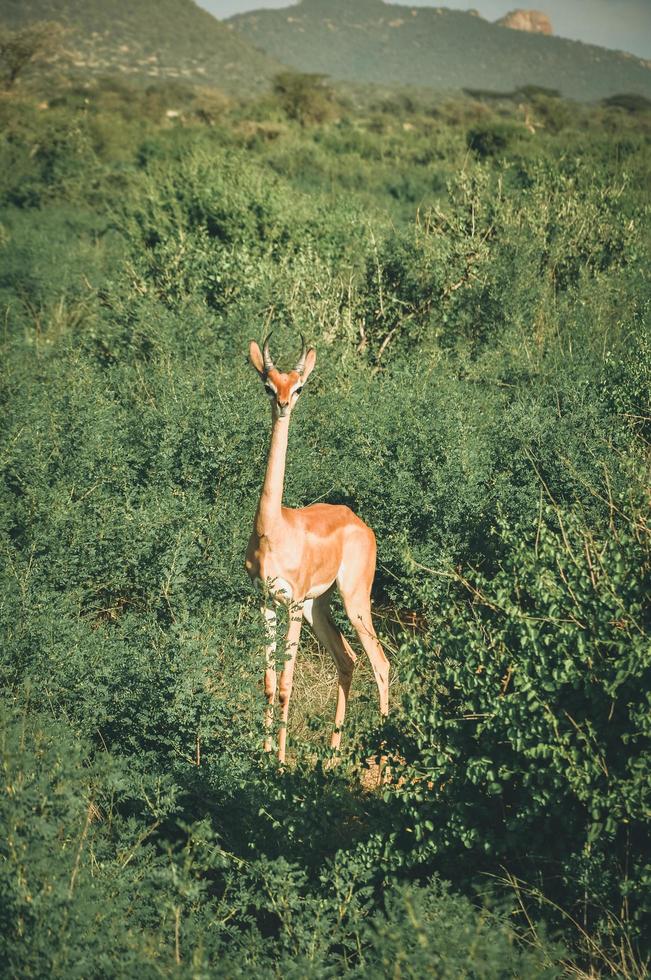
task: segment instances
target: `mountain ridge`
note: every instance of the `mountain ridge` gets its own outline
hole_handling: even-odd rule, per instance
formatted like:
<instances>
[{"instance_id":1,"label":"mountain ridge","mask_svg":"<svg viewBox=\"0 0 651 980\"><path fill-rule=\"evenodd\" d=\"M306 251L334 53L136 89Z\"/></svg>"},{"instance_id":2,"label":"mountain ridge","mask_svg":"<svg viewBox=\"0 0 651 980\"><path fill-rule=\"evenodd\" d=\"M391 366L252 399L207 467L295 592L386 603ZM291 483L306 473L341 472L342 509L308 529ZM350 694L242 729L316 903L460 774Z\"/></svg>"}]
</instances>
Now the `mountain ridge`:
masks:
<instances>
[{"instance_id":1,"label":"mountain ridge","mask_svg":"<svg viewBox=\"0 0 651 980\"><path fill-rule=\"evenodd\" d=\"M401 6L378 0L302 0L298 4L281 8L251 11L225 20L257 47L297 69L325 74L337 80L446 89L471 88L505 90L532 84L559 89L562 95L587 102L625 91L651 98L651 68L648 62L625 53L554 36L517 31L466 12L440 7Z\"/></svg>"}]
</instances>

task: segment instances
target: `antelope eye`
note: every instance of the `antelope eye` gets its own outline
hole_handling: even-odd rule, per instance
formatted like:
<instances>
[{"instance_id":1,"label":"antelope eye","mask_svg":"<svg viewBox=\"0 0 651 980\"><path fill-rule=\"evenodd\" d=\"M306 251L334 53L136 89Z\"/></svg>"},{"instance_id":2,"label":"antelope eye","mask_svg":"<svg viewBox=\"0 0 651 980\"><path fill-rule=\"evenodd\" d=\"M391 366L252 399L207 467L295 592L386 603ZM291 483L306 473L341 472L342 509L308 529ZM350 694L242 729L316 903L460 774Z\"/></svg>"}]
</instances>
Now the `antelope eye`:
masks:
<instances>
[{"instance_id":1,"label":"antelope eye","mask_svg":"<svg viewBox=\"0 0 651 980\"><path fill-rule=\"evenodd\" d=\"M302 385L295 389L294 393L295 395L299 395L301 392L303 387Z\"/></svg>"},{"instance_id":2,"label":"antelope eye","mask_svg":"<svg viewBox=\"0 0 651 980\"><path fill-rule=\"evenodd\" d=\"M273 396L276 394L274 390L269 384L265 384L264 387L265 391L268 395Z\"/></svg>"}]
</instances>

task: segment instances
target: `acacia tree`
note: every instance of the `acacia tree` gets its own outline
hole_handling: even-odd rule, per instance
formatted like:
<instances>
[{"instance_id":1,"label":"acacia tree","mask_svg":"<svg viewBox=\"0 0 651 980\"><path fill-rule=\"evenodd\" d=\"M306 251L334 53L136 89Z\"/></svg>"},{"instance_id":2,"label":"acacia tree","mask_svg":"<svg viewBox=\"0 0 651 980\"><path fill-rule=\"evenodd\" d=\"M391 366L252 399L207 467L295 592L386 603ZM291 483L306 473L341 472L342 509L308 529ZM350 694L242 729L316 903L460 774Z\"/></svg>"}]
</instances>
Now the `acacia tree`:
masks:
<instances>
[{"instance_id":1,"label":"acacia tree","mask_svg":"<svg viewBox=\"0 0 651 980\"><path fill-rule=\"evenodd\" d=\"M4 26L0 27L0 69L3 87L8 90L14 86L19 76L28 65L36 61L51 57L60 50L64 29L62 25L53 21L37 21L17 30L12 30Z\"/></svg>"},{"instance_id":2,"label":"acacia tree","mask_svg":"<svg viewBox=\"0 0 651 980\"><path fill-rule=\"evenodd\" d=\"M329 118L333 112L333 100L332 93L325 83L326 76L322 74L291 72L278 73L273 80L273 86L274 92L288 117L296 120L303 126L309 123L320 123Z\"/></svg>"}]
</instances>

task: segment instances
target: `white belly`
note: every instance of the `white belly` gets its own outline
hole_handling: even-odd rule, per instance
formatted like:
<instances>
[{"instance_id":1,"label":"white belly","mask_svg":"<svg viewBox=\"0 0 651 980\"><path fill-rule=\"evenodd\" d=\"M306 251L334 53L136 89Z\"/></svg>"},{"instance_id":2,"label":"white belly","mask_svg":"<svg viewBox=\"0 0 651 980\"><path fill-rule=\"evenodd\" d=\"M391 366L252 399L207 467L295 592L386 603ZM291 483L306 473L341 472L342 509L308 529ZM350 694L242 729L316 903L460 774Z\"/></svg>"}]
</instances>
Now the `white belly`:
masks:
<instances>
[{"instance_id":1,"label":"white belly","mask_svg":"<svg viewBox=\"0 0 651 980\"><path fill-rule=\"evenodd\" d=\"M284 604L290 604L293 600L293 590L289 582L280 577L266 579L266 585L260 577L255 579L255 586L260 590L267 593L273 601ZM313 585L310 589L305 597L306 600L311 600L319 597L329 590L333 586L333 581L322 584Z\"/></svg>"},{"instance_id":2,"label":"white belly","mask_svg":"<svg viewBox=\"0 0 651 980\"><path fill-rule=\"evenodd\" d=\"M288 604L293 601L293 591L291 585L285 580L279 577L274 578L268 578L265 583L259 578L255 578L255 586L266 594L277 603Z\"/></svg>"},{"instance_id":3,"label":"white belly","mask_svg":"<svg viewBox=\"0 0 651 980\"><path fill-rule=\"evenodd\" d=\"M307 594L306 599L313 599L317 598L322 595L330 589L333 583L329 582L322 585L315 585L311 587Z\"/></svg>"}]
</instances>

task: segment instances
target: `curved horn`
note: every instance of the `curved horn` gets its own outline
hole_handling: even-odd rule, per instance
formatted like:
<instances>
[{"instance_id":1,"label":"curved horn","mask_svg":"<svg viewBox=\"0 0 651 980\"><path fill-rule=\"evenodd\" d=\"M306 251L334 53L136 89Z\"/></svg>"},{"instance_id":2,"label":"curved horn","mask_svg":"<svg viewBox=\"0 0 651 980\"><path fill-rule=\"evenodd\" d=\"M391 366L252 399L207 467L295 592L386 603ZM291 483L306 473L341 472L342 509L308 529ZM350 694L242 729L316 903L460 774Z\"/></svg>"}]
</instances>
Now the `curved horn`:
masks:
<instances>
[{"instance_id":1,"label":"curved horn","mask_svg":"<svg viewBox=\"0 0 651 980\"><path fill-rule=\"evenodd\" d=\"M305 366L305 362L307 354L307 349L305 339L302 333L300 335L302 343L302 347L301 354L295 368L295 370L298 374L302 374Z\"/></svg>"},{"instance_id":2,"label":"curved horn","mask_svg":"<svg viewBox=\"0 0 651 980\"><path fill-rule=\"evenodd\" d=\"M263 343L263 360L264 368L267 373L275 368L270 354L269 347L269 340L272 335L273 331L266 336L266 337Z\"/></svg>"}]
</instances>

